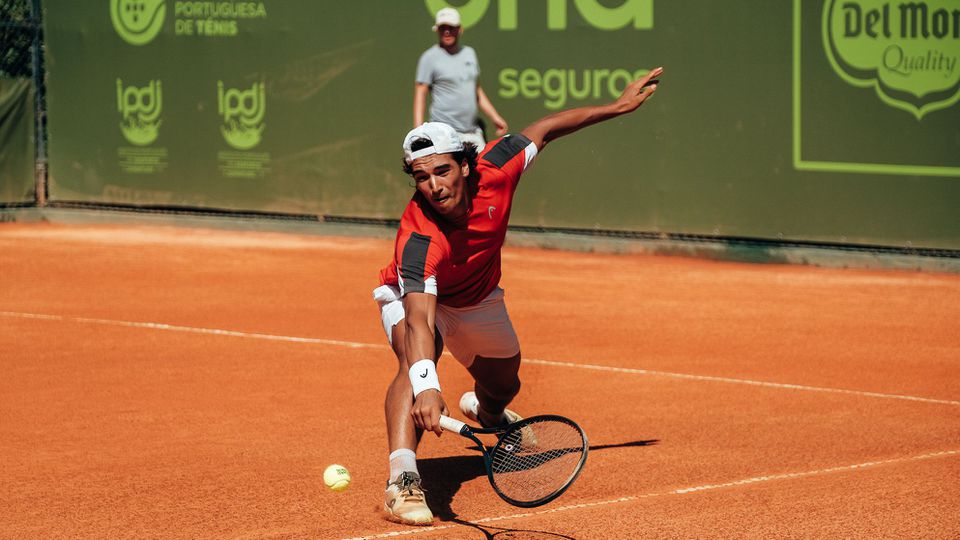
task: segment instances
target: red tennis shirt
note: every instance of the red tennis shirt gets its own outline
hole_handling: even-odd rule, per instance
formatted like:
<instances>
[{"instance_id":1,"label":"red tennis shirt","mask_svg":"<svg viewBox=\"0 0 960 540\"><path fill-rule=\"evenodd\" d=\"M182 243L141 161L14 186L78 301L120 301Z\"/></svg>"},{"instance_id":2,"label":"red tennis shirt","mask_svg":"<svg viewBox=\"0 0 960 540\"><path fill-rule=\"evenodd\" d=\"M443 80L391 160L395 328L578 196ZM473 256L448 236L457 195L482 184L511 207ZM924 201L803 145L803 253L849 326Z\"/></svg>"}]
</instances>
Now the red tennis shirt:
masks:
<instances>
[{"instance_id":1,"label":"red tennis shirt","mask_svg":"<svg viewBox=\"0 0 960 540\"><path fill-rule=\"evenodd\" d=\"M488 143L477 159L478 185L472 200L472 209L465 226L457 226L442 218L419 192L415 193L402 215L395 243L394 261L380 271L380 285L398 285L404 295L411 292L423 292L436 295L438 303L452 307L463 307L475 305L488 296L498 285L501 275L501 251L505 238L513 197L520 178L537 153L537 146L523 135L515 134Z\"/></svg>"}]
</instances>

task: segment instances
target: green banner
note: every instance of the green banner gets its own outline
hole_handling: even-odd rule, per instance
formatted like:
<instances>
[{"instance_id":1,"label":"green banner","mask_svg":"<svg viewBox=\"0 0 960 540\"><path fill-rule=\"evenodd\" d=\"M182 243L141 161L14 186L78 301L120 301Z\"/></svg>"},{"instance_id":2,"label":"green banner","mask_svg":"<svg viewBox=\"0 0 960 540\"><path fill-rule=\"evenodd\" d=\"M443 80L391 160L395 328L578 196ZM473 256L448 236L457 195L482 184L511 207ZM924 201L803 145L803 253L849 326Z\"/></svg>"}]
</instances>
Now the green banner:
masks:
<instances>
[{"instance_id":1,"label":"green banner","mask_svg":"<svg viewBox=\"0 0 960 540\"><path fill-rule=\"evenodd\" d=\"M522 181L511 223L526 225L960 249L960 65L960 9L955 0L888 2L880 0L741 0L733 4L704 0L427 0L350 2L117 0L46 0L50 200L383 218L397 218L412 189L400 169L402 137L411 127L414 72L418 56L435 42L432 13L448 4L461 10L465 42L477 50L483 88L514 132L551 111L613 100L630 80L661 64L667 69L657 96L636 113L551 143Z\"/></svg>"},{"instance_id":2,"label":"green banner","mask_svg":"<svg viewBox=\"0 0 960 540\"><path fill-rule=\"evenodd\" d=\"M35 185L34 92L30 79L19 79L0 78L0 203L29 203L34 201Z\"/></svg>"}]
</instances>

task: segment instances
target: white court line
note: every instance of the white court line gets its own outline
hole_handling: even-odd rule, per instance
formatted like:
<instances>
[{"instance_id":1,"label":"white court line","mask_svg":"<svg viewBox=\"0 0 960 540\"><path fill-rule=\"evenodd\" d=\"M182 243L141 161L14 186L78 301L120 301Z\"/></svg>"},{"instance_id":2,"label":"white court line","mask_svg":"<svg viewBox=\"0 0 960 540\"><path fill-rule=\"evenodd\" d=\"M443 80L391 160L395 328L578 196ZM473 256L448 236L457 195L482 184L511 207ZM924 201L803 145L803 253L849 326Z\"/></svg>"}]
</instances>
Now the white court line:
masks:
<instances>
[{"instance_id":1,"label":"white court line","mask_svg":"<svg viewBox=\"0 0 960 540\"><path fill-rule=\"evenodd\" d=\"M21 229L0 231L0 240L33 240L81 242L112 245L165 245L222 248L233 248L240 247L279 250L304 250L317 249L343 251L355 251L369 249L376 245L381 245L382 240L352 237L348 239L281 233L268 233L250 234L245 232L208 229L186 229L175 227L127 228L123 229L91 227L75 228Z\"/></svg>"},{"instance_id":2,"label":"white court line","mask_svg":"<svg viewBox=\"0 0 960 540\"><path fill-rule=\"evenodd\" d=\"M887 465L960 455L960 450L949 450L914 456L867 462L810 471L759 476L718 484L708 484L677 489L664 492L630 496L602 501L569 505L550 509L470 520L470 524L480 524L524 518L585 508L599 507L648 498L675 495L684 495L706 491L772 481L795 479L837 473L855 471ZM370 540L412 535L454 528L461 525L441 525L422 528L418 527L367 536L349 538L343 540Z\"/></svg>"},{"instance_id":3,"label":"white court line","mask_svg":"<svg viewBox=\"0 0 960 540\"><path fill-rule=\"evenodd\" d=\"M126 327L143 328L160 330L257 339L299 343L318 344L356 348L388 349L389 347L385 345L315 338L308 338L225 330L172 325L160 323L121 321L116 320L28 313L0 311L0 316L44 320L63 321Z\"/></svg>"},{"instance_id":4,"label":"white court line","mask_svg":"<svg viewBox=\"0 0 960 540\"><path fill-rule=\"evenodd\" d=\"M532 364L574 368L601 371L647 375L692 380L719 382L785 389L834 393L890 399L894 399L960 406L960 401L929 398L895 394L889 394L865 391L820 387L732 378L724 377L688 374L631 368L624 368L596 365L571 363L523 358L524 362Z\"/></svg>"},{"instance_id":5,"label":"white court line","mask_svg":"<svg viewBox=\"0 0 960 540\"><path fill-rule=\"evenodd\" d=\"M905 395L802 385L703 375L688 374L632 368L625 368L524 358L522 362L539 365L632 374L700 381L729 383L782 389L843 394L856 396L910 401L945 405L960 406L960 401L929 398ZM388 345L315 338L310 338L192 327L172 325L161 323L122 321L116 320L4 311L0 311L0 316L17 318L74 322L192 333L299 343L330 345L350 348L389 349Z\"/></svg>"}]
</instances>

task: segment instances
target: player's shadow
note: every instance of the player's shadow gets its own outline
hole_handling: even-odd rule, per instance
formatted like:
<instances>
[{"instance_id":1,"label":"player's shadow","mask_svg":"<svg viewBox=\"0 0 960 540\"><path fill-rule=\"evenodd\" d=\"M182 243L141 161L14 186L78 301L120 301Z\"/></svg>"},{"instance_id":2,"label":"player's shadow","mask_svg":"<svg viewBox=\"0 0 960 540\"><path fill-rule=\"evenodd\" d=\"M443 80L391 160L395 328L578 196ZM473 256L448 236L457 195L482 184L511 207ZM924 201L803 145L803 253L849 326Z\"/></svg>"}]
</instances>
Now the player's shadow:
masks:
<instances>
[{"instance_id":1,"label":"player's shadow","mask_svg":"<svg viewBox=\"0 0 960 540\"><path fill-rule=\"evenodd\" d=\"M453 522L469 527L475 528L484 535L485 540L548 540L576 540L576 538L562 534L536 530L524 529L512 529L487 525L481 525L458 519L454 519Z\"/></svg>"},{"instance_id":2,"label":"player's shadow","mask_svg":"<svg viewBox=\"0 0 960 540\"><path fill-rule=\"evenodd\" d=\"M452 509L453 498L465 482L487 475L482 456L473 445L468 450L476 453L469 455L422 459L418 460L418 468L421 474L428 504L435 516L444 521L452 521L473 526L474 524L457 520L457 515ZM592 452L616 448L650 446L659 443L658 439L648 439L615 444L591 445L588 449ZM496 496L493 492L491 487L491 496Z\"/></svg>"}]
</instances>

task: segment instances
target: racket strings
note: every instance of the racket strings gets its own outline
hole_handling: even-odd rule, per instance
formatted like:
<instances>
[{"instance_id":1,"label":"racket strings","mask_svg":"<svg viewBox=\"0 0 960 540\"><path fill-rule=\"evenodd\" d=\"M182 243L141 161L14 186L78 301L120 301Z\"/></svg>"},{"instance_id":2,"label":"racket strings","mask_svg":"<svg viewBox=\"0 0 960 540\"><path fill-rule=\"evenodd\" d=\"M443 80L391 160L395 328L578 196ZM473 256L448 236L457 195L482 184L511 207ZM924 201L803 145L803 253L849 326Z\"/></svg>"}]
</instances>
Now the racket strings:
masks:
<instances>
[{"instance_id":1,"label":"racket strings","mask_svg":"<svg viewBox=\"0 0 960 540\"><path fill-rule=\"evenodd\" d=\"M518 502L533 502L550 496L563 489L571 482L582 465L582 459L586 450L586 442L581 430L573 425L558 420L546 420L527 424L504 435L491 456L491 469L494 486L505 496Z\"/></svg>"}]
</instances>

